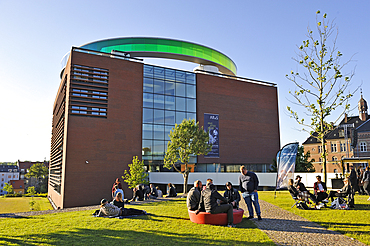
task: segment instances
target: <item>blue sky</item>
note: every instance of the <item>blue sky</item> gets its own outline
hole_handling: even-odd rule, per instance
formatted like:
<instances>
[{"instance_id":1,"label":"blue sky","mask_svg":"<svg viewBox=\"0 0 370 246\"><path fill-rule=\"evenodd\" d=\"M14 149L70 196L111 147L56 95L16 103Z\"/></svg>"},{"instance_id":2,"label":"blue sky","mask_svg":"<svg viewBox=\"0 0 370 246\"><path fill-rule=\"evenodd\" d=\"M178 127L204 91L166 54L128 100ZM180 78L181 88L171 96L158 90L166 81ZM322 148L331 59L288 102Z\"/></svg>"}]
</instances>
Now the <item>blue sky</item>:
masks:
<instances>
[{"instance_id":1,"label":"blue sky","mask_svg":"<svg viewBox=\"0 0 370 246\"><path fill-rule=\"evenodd\" d=\"M147 36L162 37L184 40L209 46L226 54L237 64L239 76L276 83L278 87L280 123L281 145L295 141L303 142L307 137L306 133L298 131L301 127L288 117L286 107L292 97L288 94L288 90L294 90L294 85L285 78L285 74L297 69L297 65L291 58L295 56L296 47L304 40L308 24L314 28L317 9L328 14L329 19L335 19L339 32L337 46L343 54L343 60L348 60L351 56L355 55L348 68L355 69L355 75L352 81L352 89L362 84L364 98L370 101L370 86L365 73L369 70L370 16L370 1L275 1L218 1L168 1L159 0L153 1L9 1L0 0L0 153L0 161L33 160L49 159L52 115L52 108L59 84L60 62L63 56L74 46L79 46L95 40L116 37ZM147 60L155 64L191 70L197 65L189 63L164 60ZM354 108L360 97L358 92L351 101ZM357 109L350 113L357 116ZM336 118L334 113L332 120Z\"/></svg>"}]
</instances>

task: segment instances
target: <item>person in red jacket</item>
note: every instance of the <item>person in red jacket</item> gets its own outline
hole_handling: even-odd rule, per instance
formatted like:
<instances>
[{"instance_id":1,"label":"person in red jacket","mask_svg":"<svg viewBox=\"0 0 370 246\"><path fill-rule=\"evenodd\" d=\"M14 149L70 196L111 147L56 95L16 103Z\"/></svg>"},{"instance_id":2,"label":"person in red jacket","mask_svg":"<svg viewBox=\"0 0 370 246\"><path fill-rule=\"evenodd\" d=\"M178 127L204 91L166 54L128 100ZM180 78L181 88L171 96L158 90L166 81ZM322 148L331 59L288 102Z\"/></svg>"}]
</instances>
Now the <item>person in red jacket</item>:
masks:
<instances>
[{"instance_id":1,"label":"person in red jacket","mask_svg":"<svg viewBox=\"0 0 370 246\"><path fill-rule=\"evenodd\" d=\"M321 177L319 174L317 177L316 175L317 182L314 183L314 191L316 198L317 201L320 202L328 202L327 197L328 197L326 183L321 181Z\"/></svg>"}]
</instances>

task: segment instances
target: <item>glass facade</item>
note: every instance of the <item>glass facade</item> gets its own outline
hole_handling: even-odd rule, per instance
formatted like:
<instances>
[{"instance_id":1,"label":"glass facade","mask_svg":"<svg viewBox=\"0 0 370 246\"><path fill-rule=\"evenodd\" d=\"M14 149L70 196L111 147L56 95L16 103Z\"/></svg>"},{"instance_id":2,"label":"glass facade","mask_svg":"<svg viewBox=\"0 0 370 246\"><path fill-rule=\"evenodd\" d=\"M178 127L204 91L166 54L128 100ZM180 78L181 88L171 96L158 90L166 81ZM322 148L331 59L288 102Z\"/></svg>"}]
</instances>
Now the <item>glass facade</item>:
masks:
<instances>
[{"instance_id":1,"label":"glass facade","mask_svg":"<svg viewBox=\"0 0 370 246\"><path fill-rule=\"evenodd\" d=\"M162 166L170 131L176 124L180 124L183 119L196 119L196 77L194 73L177 70L149 65L144 65L143 86L143 109L142 142L142 158L145 164L149 166L149 171L159 171L163 169ZM190 163L196 163L196 157L191 157Z\"/></svg>"}]
</instances>

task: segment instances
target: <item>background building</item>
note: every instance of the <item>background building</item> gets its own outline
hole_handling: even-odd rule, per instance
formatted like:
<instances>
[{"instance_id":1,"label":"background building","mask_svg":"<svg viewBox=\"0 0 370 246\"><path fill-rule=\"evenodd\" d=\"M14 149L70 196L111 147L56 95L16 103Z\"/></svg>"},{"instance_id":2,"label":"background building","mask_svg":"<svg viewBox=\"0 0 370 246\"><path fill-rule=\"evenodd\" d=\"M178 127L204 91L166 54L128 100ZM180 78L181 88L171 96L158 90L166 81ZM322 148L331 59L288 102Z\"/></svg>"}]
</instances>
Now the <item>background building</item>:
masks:
<instances>
[{"instance_id":1,"label":"background building","mask_svg":"<svg viewBox=\"0 0 370 246\"><path fill-rule=\"evenodd\" d=\"M163 159L170 129L186 118L195 119L203 126L205 114L218 115L218 157L209 158L201 156L192 158L191 162L195 164L194 172L237 172L240 164L246 164L250 170L259 171L267 170L280 147L277 89L275 84L235 76L236 66L231 59L216 50L200 45L178 40L151 38L121 38L93 42L72 50L63 60L65 66L61 74L61 83L54 103L53 115L49 183L49 197L56 208L60 208L96 204L103 198L110 199L112 185L117 177L121 177L135 155L144 160L148 171L155 172L171 171L163 168ZM146 64L135 57L154 57L184 60L202 64L193 72ZM131 192L124 182L125 197L131 197Z\"/></svg>"},{"instance_id":2,"label":"background building","mask_svg":"<svg viewBox=\"0 0 370 246\"><path fill-rule=\"evenodd\" d=\"M39 161L34 162L28 161L22 161L18 160L17 163L20 175L19 179L24 181L25 185L24 189L27 191L27 188L31 186L32 186L36 187L37 185L38 180L37 179L32 177L31 178L27 178L25 175L29 172L29 170L33 164L43 163L45 167L49 168L49 161L37 162Z\"/></svg>"},{"instance_id":3,"label":"background building","mask_svg":"<svg viewBox=\"0 0 370 246\"><path fill-rule=\"evenodd\" d=\"M370 144L370 135L368 123L367 103L362 96L358 103L359 116L353 116L349 117L346 113L343 121L330 132L326 136L327 165L327 172L332 173L340 173L342 170L341 160L344 158L363 157L368 156L367 146ZM322 151L321 144L315 137L310 136L303 144L305 153L310 152L310 157L317 172L322 173L322 162L321 155ZM346 136L344 125L348 125L347 132L347 139Z\"/></svg>"},{"instance_id":4,"label":"background building","mask_svg":"<svg viewBox=\"0 0 370 246\"><path fill-rule=\"evenodd\" d=\"M3 195L8 193L4 191L3 190L5 183L11 184L11 181L15 180L19 180L19 171L17 166L13 165L0 165L0 195ZM14 187L13 188L14 190Z\"/></svg>"}]
</instances>

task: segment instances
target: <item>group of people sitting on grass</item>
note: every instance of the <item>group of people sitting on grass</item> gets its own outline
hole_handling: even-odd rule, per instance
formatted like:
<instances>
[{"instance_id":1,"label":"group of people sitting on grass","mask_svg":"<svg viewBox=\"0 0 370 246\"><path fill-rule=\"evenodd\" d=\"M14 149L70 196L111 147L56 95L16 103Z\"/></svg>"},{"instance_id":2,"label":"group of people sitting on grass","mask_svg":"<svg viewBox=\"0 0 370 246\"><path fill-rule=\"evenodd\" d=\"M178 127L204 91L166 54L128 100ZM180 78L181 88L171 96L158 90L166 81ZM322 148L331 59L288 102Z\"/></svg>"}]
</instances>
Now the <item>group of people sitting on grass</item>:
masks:
<instances>
[{"instance_id":1,"label":"group of people sitting on grass","mask_svg":"<svg viewBox=\"0 0 370 246\"><path fill-rule=\"evenodd\" d=\"M302 177L298 175L296 177L296 182L293 182L293 179L289 179L288 184L288 189L292 196L309 203L309 199L317 206L315 207L320 207L320 203L323 203L324 205L329 202L329 198L332 203L334 199L340 197L344 198L345 197L349 199L347 203L350 208L354 208L354 195L356 191L359 191L358 184L362 184L364 191L369 195L368 202L370 199L370 167L368 166L362 176L362 180L358 181L357 177L358 177L353 167L354 166L350 166L350 175L343 180L344 185L341 189L337 190L332 190L328 193L326 184L321 179L320 175L316 176L317 181L314 184L314 194L310 193L305 186L301 181Z\"/></svg>"},{"instance_id":2,"label":"group of people sitting on grass","mask_svg":"<svg viewBox=\"0 0 370 246\"><path fill-rule=\"evenodd\" d=\"M129 201L142 201L150 199L155 199L159 197L163 197L163 193L158 186L156 187L155 188L153 184L150 184L150 186L148 186L144 184L140 184L134 188L133 189L133 198ZM177 195L176 189L174 185L170 182L168 185L166 198L167 197L176 197Z\"/></svg>"}]
</instances>

